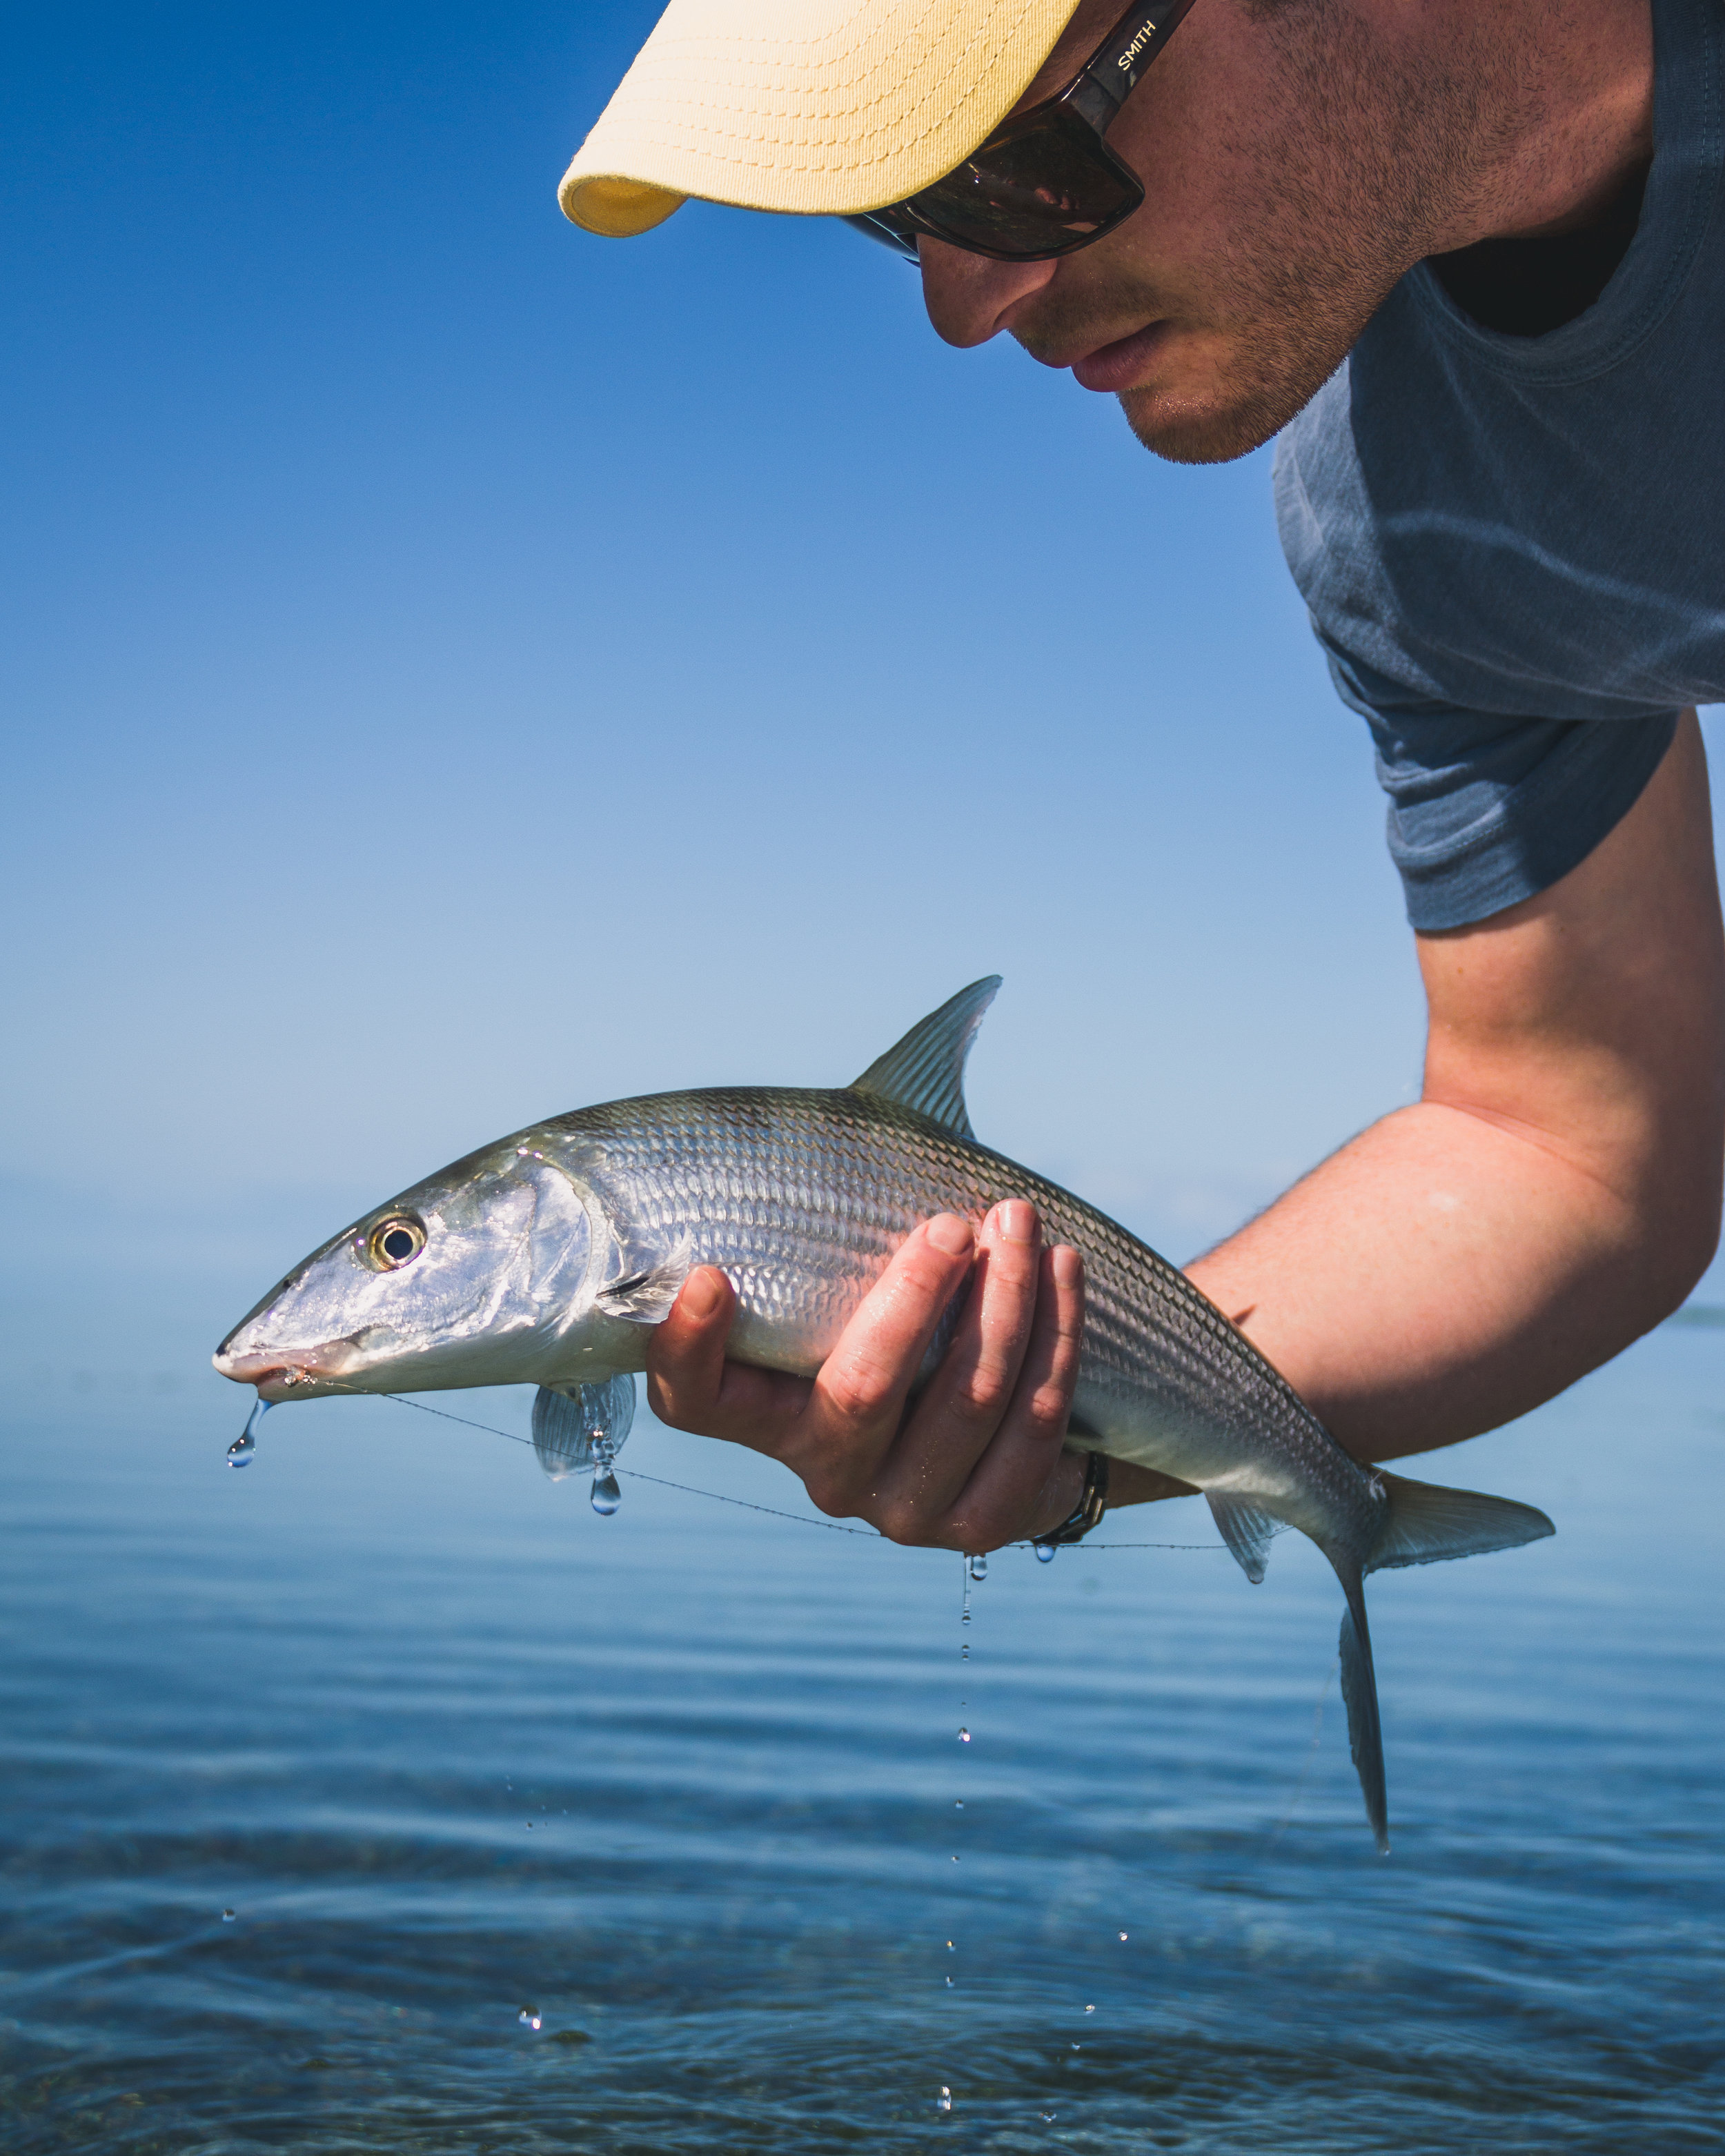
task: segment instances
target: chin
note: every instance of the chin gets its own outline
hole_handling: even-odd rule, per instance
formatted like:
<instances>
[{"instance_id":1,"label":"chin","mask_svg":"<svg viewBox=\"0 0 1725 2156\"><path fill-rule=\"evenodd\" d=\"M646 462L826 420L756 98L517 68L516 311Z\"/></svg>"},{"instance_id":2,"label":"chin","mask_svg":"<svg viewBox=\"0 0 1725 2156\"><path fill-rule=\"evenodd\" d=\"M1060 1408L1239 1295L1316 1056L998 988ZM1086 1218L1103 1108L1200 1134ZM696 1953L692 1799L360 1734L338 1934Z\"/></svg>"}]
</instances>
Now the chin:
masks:
<instances>
[{"instance_id":1,"label":"chin","mask_svg":"<svg viewBox=\"0 0 1725 2156\"><path fill-rule=\"evenodd\" d=\"M1181 397L1160 389L1143 388L1120 392L1119 402L1132 433L1145 447L1165 460L1186 465L1219 464L1241 458L1271 439L1298 411L1307 398L1291 403L1254 395L1231 402L1212 394L1203 398Z\"/></svg>"},{"instance_id":2,"label":"chin","mask_svg":"<svg viewBox=\"0 0 1725 2156\"><path fill-rule=\"evenodd\" d=\"M1339 336L1330 339L1291 334L1265 335L1261 331L1243 341L1204 339L1194 352L1168 354L1186 362L1164 371L1159 379L1119 393L1119 401L1131 429L1145 447L1168 461L1190 465L1223 463L1240 458L1269 441L1303 408L1344 357L1353 337ZM1253 365L1251 347L1277 352L1280 363L1272 372Z\"/></svg>"}]
</instances>

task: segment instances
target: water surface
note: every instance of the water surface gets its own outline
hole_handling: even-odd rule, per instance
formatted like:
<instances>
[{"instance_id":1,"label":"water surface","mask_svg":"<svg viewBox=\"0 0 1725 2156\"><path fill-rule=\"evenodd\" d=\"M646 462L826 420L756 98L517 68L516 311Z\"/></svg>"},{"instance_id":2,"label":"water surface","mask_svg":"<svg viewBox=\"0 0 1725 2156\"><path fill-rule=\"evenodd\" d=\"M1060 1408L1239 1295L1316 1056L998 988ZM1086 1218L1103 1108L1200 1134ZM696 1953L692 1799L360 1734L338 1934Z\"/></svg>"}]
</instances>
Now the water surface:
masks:
<instances>
[{"instance_id":1,"label":"water surface","mask_svg":"<svg viewBox=\"0 0 1725 2156\"><path fill-rule=\"evenodd\" d=\"M1372 1583L1395 1849L1380 1861L1362 1818L1332 1672L1340 1598L1325 1566L1296 1537L1279 1539L1266 1586L1248 1586L1192 1502L1113 1515L1099 1540L1200 1545L998 1556L962 1632L960 1563L629 1482L617 1518L595 1519L578 1483L548 1486L527 1450L377 1401L305 1404L265 1418L253 1466L224 1466L244 1397L216 1381L177 1400L44 1392L11 1410L5 1427L0 2102L6 2149L205 2152L1048 2150L1236 2152L1717 2151L1725 2148L1720 1589L1725 1335L1670 1329L1524 1425L1429 1463L1430 1474L1544 1504L1561 1532L1539 1547ZM776 1470L644 1424L623 1464L771 1503L795 1502ZM442 1402L525 1428L525 1394Z\"/></svg>"}]
</instances>

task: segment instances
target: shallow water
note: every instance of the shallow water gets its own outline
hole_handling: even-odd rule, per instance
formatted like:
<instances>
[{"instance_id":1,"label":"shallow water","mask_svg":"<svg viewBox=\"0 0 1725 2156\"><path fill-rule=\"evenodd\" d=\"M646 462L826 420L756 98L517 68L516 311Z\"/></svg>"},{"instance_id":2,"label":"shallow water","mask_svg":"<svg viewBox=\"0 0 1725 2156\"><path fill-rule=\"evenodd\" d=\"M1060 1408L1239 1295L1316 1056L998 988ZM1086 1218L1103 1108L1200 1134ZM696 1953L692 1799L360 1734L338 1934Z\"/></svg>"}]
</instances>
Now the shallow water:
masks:
<instances>
[{"instance_id":1,"label":"shallow water","mask_svg":"<svg viewBox=\"0 0 1725 2156\"><path fill-rule=\"evenodd\" d=\"M1099 1540L1166 1539L1199 1548L1001 1553L960 1627L961 1564L630 1482L616 1518L595 1519L579 1482L545 1483L529 1450L380 1402L307 1403L268 1416L243 1474L223 1465L245 1402L217 1381L176 1410L131 1399L13 1409L5 1432L0 2103L6 2150L323 2151L1038 2150L1685 2152L1725 2148L1720 1594L1723 1336L1670 1328L1527 1424L1431 1464L1431 1474L1544 1504L1560 1535L1534 1549L1377 1579L1372 1589L1395 1848L1380 1861L1362 1819L1332 1678L1338 1593L1309 1547L1280 1538L1266 1586L1248 1587L1192 1502L1114 1515ZM774 1504L794 1502L775 1470L643 1425L622 1464ZM525 1429L526 1394L442 1402Z\"/></svg>"}]
</instances>

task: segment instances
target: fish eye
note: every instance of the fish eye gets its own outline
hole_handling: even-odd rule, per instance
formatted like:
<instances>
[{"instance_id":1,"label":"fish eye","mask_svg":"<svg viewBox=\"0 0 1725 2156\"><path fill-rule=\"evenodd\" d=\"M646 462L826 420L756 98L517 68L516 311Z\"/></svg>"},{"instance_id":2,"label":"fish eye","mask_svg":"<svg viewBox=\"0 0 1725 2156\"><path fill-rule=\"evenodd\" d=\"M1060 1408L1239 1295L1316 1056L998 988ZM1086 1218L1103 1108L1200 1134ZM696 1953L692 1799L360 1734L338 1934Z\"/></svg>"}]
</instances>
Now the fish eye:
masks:
<instances>
[{"instance_id":1,"label":"fish eye","mask_svg":"<svg viewBox=\"0 0 1725 2156\"><path fill-rule=\"evenodd\" d=\"M413 1216L403 1214L388 1217L373 1225L365 1240L364 1256L367 1263L377 1270L395 1270L412 1262L425 1246L427 1237L424 1224Z\"/></svg>"}]
</instances>

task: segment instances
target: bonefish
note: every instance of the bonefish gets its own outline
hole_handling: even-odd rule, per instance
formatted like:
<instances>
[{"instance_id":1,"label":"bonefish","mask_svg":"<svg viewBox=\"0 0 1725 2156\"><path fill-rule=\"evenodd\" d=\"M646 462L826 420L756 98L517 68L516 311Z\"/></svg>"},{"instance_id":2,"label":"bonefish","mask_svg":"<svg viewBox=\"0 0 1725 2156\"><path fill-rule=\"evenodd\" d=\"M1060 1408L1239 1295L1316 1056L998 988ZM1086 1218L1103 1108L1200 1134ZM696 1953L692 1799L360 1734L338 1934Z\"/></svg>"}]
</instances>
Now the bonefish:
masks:
<instances>
[{"instance_id":1,"label":"bonefish","mask_svg":"<svg viewBox=\"0 0 1725 2156\"><path fill-rule=\"evenodd\" d=\"M1300 1529L1323 1550L1343 1589L1340 1660L1353 1758L1378 1848L1389 1847L1384 1758L1363 1580L1373 1571L1511 1548L1554 1532L1543 1512L1511 1501L1415 1482L1356 1462L1252 1344L1178 1270L1085 1202L977 1142L963 1100L963 1065L999 978L964 988L846 1086L834 1089L720 1088L639 1097L554 1116L473 1153L367 1214L305 1259L238 1325L216 1353L216 1368L271 1402L352 1392L385 1394L517 1383L536 1383L535 1441L548 1469L608 1457L626 1435L648 1337L695 1266L722 1267L737 1293L730 1353L743 1362L805 1375L817 1371L870 1286L917 1223L947 1210L978 1220L1001 1199L1026 1198L1039 1209L1047 1240L1073 1244L1085 1260L1086 1323L1068 1442L1174 1476L1203 1491L1224 1541L1250 1580L1260 1581L1278 1522Z\"/></svg>"}]
</instances>

